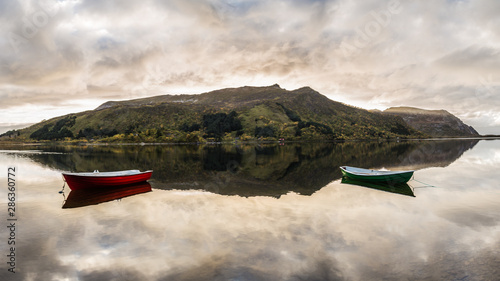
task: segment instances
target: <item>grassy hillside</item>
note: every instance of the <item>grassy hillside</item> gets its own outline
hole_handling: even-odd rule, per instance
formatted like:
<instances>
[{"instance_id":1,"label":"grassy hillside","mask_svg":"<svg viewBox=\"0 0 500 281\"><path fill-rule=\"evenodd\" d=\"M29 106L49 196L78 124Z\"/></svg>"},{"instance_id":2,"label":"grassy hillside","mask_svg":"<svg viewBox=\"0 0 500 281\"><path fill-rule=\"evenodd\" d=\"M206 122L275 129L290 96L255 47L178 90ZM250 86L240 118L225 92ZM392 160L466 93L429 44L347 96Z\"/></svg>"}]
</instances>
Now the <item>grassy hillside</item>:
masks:
<instances>
[{"instance_id":1,"label":"grassy hillside","mask_svg":"<svg viewBox=\"0 0 500 281\"><path fill-rule=\"evenodd\" d=\"M282 138L293 140L373 139L384 138L416 138L426 136L409 126L398 116L370 112L365 110L348 106L331 100L308 87L290 91L281 88L277 85L266 87L247 87L223 89L197 95L161 96L117 102L113 101L107 102L93 110L57 117L16 132L15 137L19 140L68 140L77 139L82 141L129 142L202 142L208 140L253 140L257 139L274 140Z\"/></svg>"}]
</instances>

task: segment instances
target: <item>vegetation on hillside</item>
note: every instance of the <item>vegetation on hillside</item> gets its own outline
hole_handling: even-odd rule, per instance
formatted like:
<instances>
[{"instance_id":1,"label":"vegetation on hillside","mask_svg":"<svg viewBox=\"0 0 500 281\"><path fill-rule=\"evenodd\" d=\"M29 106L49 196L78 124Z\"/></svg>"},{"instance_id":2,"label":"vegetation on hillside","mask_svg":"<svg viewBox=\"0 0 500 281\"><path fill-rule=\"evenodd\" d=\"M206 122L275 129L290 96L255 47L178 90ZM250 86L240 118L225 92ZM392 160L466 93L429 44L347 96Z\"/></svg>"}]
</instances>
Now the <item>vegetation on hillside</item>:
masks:
<instances>
[{"instance_id":1,"label":"vegetation on hillside","mask_svg":"<svg viewBox=\"0 0 500 281\"><path fill-rule=\"evenodd\" d=\"M67 138L73 138L74 136L73 132L69 129L75 124L76 116L70 115L58 120L54 125L50 124L45 124L44 126L30 134L30 139L41 140L61 140Z\"/></svg>"},{"instance_id":2,"label":"vegetation on hillside","mask_svg":"<svg viewBox=\"0 0 500 281\"><path fill-rule=\"evenodd\" d=\"M281 139L292 140L341 140L345 139L416 138L426 136L407 125L399 116L386 115L348 106L331 100L308 87L292 91L288 91L274 85L269 87L248 87L225 89L198 95L163 96L120 102L108 102L94 110L59 117L39 123L25 129L9 133L8 137L23 141L35 140L40 141L57 141L61 140L85 142L185 142L275 140Z\"/></svg>"},{"instance_id":3,"label":"vegetation on hillside","mask_svg":"<svg viewBox=\"0 0 500 281\"><path fill-rule=\"evenodd\" d=\"M229 114L223 113L209 114L203 115L203 127L205 130L205 136L209 138L214 138L218 140L221 140L225 133L229 133L235 131L240 131L242 128L241 121L237 118L237 114L235 111L231 111ZM238 134L241 135L241 133Z\"/></svg>"}]
</instances>

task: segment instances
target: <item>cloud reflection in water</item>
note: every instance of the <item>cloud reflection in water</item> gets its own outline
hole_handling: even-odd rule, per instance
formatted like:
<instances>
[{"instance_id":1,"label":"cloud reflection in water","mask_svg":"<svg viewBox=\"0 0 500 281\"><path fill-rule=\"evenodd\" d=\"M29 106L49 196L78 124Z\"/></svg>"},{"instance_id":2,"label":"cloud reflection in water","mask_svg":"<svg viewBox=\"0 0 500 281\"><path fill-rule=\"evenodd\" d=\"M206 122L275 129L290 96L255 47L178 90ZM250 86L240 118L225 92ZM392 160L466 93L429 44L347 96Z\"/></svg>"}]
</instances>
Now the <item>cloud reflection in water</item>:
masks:
<instances>
[{"instance_id":1,"label":"cloud reflection in water","mask_svg":"<svg viewBox=\"0 0 500 281\"><path fill-rule=\"evenodd\" d=\"M415 189L416 197L403 196L357 186L345 185L336 180L308 196L291 192L278 198L261 196L245 197L214 194L206 191L153 189L153 191L102 204L72 209L61 209L61 195L57 193L61 180L51 177L41 185L26 184L23 192L46 194L41 201L28 196L20 207L22 216L19 223L23 230L19 235L19 273L16 278L42 280L266 280L449 280L457 279L474 280L481 279L492 280L499 275L500 222L498 218L500 198L498 187L488 180L487 185L476 184L479 179L497 169L486 160L473 177L466 172L471 169L470 160L492 148L495 143L480 142L475 149L445 168L427 168L416 172L419 179L430 181L438 187ZM37 174L45 168L25 158L7 159L23 169ZM13 277L2 270L0 279Z\"/></svg>"}]
</instances>

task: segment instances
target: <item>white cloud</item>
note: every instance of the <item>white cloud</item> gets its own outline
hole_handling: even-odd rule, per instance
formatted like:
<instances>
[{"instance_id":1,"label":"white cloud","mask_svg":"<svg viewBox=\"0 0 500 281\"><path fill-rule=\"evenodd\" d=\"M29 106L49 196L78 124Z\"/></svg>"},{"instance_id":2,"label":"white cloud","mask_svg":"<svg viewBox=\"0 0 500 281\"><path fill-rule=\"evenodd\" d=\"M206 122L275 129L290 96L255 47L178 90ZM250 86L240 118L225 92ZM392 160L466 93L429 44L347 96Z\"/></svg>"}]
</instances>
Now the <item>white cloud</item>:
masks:
<instances>
[{"instance_id":1,"label":"white cloud","mask_svg":"<svg viewBox=\"0 0 500 281\"><path fill-rule=\"evenodd\" d=\"M333 99L355 105L372 108L406 105L433 109L442 108L463 117L466 123L477 123L483 127L492 126L497 121L487 113L497 110L500 96L495 95L500 83L500 35L498 30L500 6L496 1L383 1L375 0L359 2L345 0L331 1L221 1L152 1L47 1L40 4L35 1L8 2L0 4L0 21L4 27L0 32L0 47L5 51L0 54L0 94L4 100L0 106L4 110L14 110L25 104L51 105L74 99L123 99L168 93L185 92L197 93L201 89L213 89L246 85L279 84L290 89L308 85ZM485 113L479 124L467 111ZM352 53L345 55L345 43L356 47ZM65 106L67 112L91 109Z\"/></svg>"}]
</instances>

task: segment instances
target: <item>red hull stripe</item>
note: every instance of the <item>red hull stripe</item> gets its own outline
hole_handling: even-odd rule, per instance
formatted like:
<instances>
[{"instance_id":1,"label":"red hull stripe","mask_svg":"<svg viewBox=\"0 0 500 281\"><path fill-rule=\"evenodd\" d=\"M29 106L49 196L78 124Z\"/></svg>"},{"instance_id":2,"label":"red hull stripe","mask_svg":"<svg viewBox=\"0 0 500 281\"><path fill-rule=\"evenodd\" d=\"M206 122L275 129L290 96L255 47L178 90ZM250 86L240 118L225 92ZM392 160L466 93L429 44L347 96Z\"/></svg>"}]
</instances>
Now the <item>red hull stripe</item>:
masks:
<instances>
[{"instance_id":1,"label":"red hull stripe","mask_svg":"<svg viewBox=\"0 0 500 281\"><path fill-rule=\"evenodd\" d=\"M101 187L106 186L118 186L125 185L147 181L152 176L152 171L150 172L145 172L137 174L132 175L118 176L108 176L110 177L102 176L97 177L95 176L85 176L71 175L63 174L63 175L71 190L76 190L80 189L89 188L89 186Z\"/></svg>"}]
</instances>

